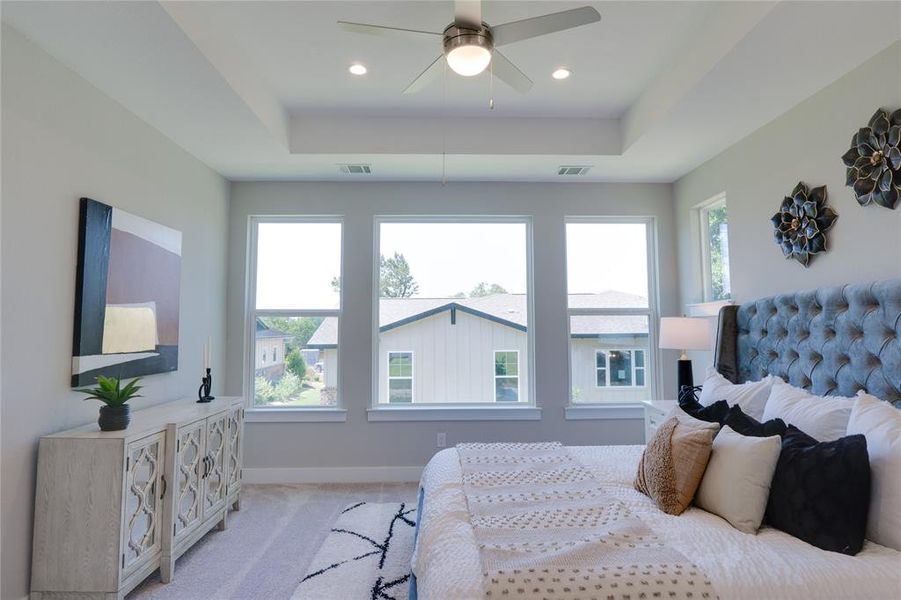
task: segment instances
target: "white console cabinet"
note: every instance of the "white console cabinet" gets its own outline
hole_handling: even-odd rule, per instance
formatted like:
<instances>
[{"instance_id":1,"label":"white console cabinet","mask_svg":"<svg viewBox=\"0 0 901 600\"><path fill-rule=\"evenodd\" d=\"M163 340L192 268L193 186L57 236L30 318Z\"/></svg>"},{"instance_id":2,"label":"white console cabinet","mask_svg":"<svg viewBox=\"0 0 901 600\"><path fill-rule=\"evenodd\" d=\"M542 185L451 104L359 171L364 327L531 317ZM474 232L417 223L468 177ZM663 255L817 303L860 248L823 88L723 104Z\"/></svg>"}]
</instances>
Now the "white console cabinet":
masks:
<instances>
[{"instance_id":1,"label":"white console cabinet","mask_svg":"<svg viewBox=\"0 0 901 600\"><path fill-rule=\"evenodd\" d=\"M76 597L80 599L120 599L158 567L164 582L171 580L176 559L213 527L224 529L229 508L238 509L242 472L243 436L243 399L228 396L202 405L186 400L162 404L132 413L132 422L126 431L101 432L95 424L43 437L39 445L32 564L31 596L34 600Z\"/></svg>"}]
</instances>

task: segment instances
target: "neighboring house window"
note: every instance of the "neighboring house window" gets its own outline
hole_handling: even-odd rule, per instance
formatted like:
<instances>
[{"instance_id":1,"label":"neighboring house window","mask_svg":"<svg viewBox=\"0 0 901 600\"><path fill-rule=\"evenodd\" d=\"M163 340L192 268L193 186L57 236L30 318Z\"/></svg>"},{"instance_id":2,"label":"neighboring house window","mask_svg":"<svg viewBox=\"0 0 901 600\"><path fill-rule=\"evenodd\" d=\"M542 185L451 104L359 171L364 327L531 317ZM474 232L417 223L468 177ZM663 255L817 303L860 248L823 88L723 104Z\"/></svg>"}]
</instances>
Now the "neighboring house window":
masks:
<instances>
[{"instance_id":1,"label":"neighboring house window","mask_svg":"<svg viewBox=\"0 0 901 600\"><path fill-rule=\"evenodd\" d=\"M646 385L645 368L645 350L597 350L595 355L596 377L596 387L642 387Z\"/></svg>"},{"instance_id":2,"label":"neighboring house window","mask_svg":"<svg viewBox=\"0 0 901 600\"><path fill-rule=\"evenodd\" d=\"M413 403L413 379L414 375L413 356L413 352L388 352L388 393L389 403Z\"/></svg>"},{"instance_id":3,"label":"neighboring house window","mask_svg":"<svg viewBox=\"0 0 901 600\"><path fill-rule=\"evenodd\" d=\"M298 408L337 405L337 380L338 324L341 308L340 278L342 265L342 223L334 218L253 218L251 222L251 249L248 264L251 285L248 310L249 356L248 365L261 365L250 374L252 405L257 408L276 407ZM303 354L305 349L322 351L325 356L323 370L308 369ZM282 345L283 368L272 368L279 359L278 348Z\"/></svg>"},{"instance_id":4,"label":"neighboring house window","mask_svg":"<svg viewBox=\"0 0 901 600\"><path fill-rule=\"evenodd\" d=\"M727 300L731 298L731 291L728 234L728 216L725 194L721 194L698 206L702 265L703 295L704 302Z\"/></svg>"},{"instance_id":5,"label":"neighboring house window","mask_svg":"<svg viewBox=\"0 0 901 600\"><path fill-rule=\"evenodd\" d=\"M494 353L495 385L495 402L517 402L519 398L519 356L518 351L498 351Z\"/></svg>"},{"instance_id":6,"label":"neighboring house window","mask_svg":"<svg viewBox=\"0 0 901 600\"><path fill-rule=\"evenodd\" d=\"M605 387L608 385L607 374L607 356L606 352L598 350L595 358L596 366L596 387Z\"/></svg>"},{"instance_id":7,"label":"neighboring house window","mask_svg":"<svg viewBox=\"0 0 901 600\"><path fill-rule=\"evenodd\" d=\"M657 321L656 295L654 221L649 218L572 219L566 222L566 243L571 399L572 404L637 402L653 398L655 354L649 351L656 346L651 325Z\"/></svg>"},{"instance_id":8,"label":"neighboring house window","mask_svg":"<svg viewBox=\"0 0 901 600\"><path fill-rule=\"evenodd\" d=\"M410 402L411 410L438 405L521 405L533 402L530 385L530 220L526 218L462 217L432 218L377 218L375 254L373 268L377 320L374 352L375 406ZM413 392L413 356L415 356L415 399Z\"/></svg>"}]
</instances>

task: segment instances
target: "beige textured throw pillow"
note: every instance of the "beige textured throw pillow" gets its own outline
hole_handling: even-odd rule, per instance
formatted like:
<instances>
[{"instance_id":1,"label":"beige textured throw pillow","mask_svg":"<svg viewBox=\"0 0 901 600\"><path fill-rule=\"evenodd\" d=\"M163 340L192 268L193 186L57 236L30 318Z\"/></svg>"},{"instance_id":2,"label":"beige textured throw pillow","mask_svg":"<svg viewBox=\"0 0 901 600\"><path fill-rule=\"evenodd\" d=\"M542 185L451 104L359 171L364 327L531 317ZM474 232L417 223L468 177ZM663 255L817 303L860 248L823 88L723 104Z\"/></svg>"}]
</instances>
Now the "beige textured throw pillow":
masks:
<instances>
[{"instance_id":1,"label":"beige textured throw pillow","mask_svg":"<svg viewBox=\"0 0 901 600\"><path fill-rule=\"evenodd\" d=\"M660 509L668 514L679 515L690 505L703 476L711 451L712 444L719 428L719 424L702 421L686 416L672 417L660 425L643 453L634 484L636 489L652 498Z\"/></svg>"},{"instance_id":2,"label":"beige textured throw pillow","mask_svg":"<svg viewBox=\"0 0 901 600\"><path fill-rule=\"evenodd\" d=\"M764 517L771 484L781 449L781 438L777 435L769 437L750 437L739 434L725 425L713 444L709 464L697 493L696 506L724 518L737 529L746 533L756 533Z\"/></svg>"}]
</instances>

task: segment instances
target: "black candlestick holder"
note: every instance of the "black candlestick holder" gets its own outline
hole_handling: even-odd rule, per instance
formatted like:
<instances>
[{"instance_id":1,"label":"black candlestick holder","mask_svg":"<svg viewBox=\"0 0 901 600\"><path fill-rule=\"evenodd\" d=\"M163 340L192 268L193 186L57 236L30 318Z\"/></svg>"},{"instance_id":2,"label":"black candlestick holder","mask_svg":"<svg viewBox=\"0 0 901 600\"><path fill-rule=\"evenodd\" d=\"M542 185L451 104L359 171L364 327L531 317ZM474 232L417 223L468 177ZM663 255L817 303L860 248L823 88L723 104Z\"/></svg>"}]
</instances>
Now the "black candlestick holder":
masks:
<instances>
[{"instance_id":1,"label":"black candlestick holder","mask_svg":"<svg viewBox=\"0 0 901 600\"><path fill-rule=\"evenodd\" d=\"M202 383L198 390L198 403L207 403L215 399L215 397L211 395L212 380L211 369L206 367L206 375L202 377Z\"/></svg>"}]
</instances>

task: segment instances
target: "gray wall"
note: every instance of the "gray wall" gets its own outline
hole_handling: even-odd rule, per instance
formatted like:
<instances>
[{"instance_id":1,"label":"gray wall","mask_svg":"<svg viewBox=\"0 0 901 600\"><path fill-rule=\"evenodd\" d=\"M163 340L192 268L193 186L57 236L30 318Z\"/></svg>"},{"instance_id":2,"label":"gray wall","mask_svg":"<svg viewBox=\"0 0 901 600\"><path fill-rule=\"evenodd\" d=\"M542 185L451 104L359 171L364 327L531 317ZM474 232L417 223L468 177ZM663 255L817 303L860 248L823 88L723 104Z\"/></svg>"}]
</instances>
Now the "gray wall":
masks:
<instances>
[{"instance_id":1,"label":"gray wall","mask_svg":"<svg viewBox=\"0 0 901 600\"><path fill-rule=\"evenodd\" d=\"M851 189L845 186L845 169L840 158L849 147L852 135L866 124L877 107L892 110L901 107L901 45L900 41L679 180L675 185L676 218L681 299L683 303L699 302L702 294L698 219L692 207L725 190L729 217L729 245L733 296L737 303L772 294L836 284L861 282L901 276L901 204L893 211L875 205L860 207ZM786 260L774 242L771 218L784 198L800 180L811 186L827 185L828 203L840 216L828 234L828 252L815 256L807 269L794 260ZM710 360L708 353L695 353L696 378Z\"/></svg>"},{"instance_id":2,"label":"gray wall","mask_svg":"<svg viewBox=\"0 0 901 600\"><path fill-rule=\"evenodd\" d=\"M445 431L449 445L462 441L558 440L571 444L617 444L642 442L642 421L635 419L616 421L565 421L563 415L568 396L564 239L564 215L640 215L656 217L660 262L661 314L677 314L674 235L671 186L660 184L450 184L443 188L439 183L234 183L231 190L228 319L227 388L230 393L240 393L243 360L245 256L249 215L344 215L344 312L341 325L342 362L339 376L343 402L349 412L347 423L248 423L245 467L287 468L320 467L423 466L435 451L436 432ZM371 401L372 287L373 217L403 214L464 215L525 215L533 218L536 364L543 365L535 375L537 402L544 409L541 422L367 422L366 410ZM674 387L674 374L665 372L665 389ZM666 359L665 365L672 367L675 360Z\"/></svg>"},{"instance_id":3,"label":"gray wall","mask_svg":"<svg viewBox=\"0 0 901 600\"><path fill-rule=\"evenodd\" d=\"M2 598L24 598L28 590L36 446L39 436L96 420L99 403L82 401L69 387L72 339L79 197L88 196L183 231L179 371L146 378L145 397L133 402L137 408L191 394L198 384L204 342L210 334L214 341L213 367L221 373L224 326L225 258L227 237L227 182L8 27L2 27L2 366Z\"/></svg>"}]
</instances>

